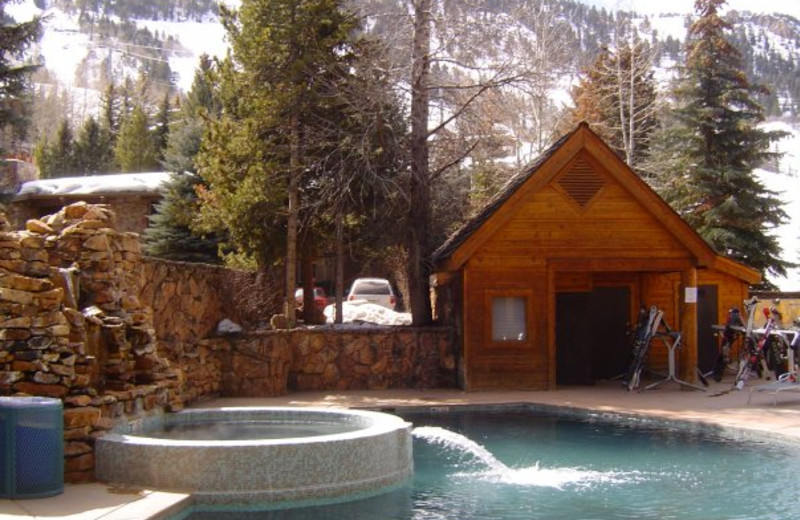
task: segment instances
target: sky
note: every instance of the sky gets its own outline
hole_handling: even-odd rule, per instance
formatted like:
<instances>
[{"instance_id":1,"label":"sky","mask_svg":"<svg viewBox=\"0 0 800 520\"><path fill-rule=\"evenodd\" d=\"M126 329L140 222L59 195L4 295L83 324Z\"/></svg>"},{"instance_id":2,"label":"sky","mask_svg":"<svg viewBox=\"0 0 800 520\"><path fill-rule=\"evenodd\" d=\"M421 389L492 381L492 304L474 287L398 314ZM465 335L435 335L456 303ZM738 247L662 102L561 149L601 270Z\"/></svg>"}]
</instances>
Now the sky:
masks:
<instances>
[{"instance_id":1,"label":"sky","mask_svg":"<svg viewBox=\"0 0 800 520\"><path fill-rule=\"evenodd\" d=\"M611 9L633 10L645 14L654 14L667 12L688 13L694 13L694 0L579 0L583 3ZM800 0L728 0L727 7L732 9L745 10L755 13L772 13L776 12L788 14L800 19Z\"/></svg>"}]
</instances>

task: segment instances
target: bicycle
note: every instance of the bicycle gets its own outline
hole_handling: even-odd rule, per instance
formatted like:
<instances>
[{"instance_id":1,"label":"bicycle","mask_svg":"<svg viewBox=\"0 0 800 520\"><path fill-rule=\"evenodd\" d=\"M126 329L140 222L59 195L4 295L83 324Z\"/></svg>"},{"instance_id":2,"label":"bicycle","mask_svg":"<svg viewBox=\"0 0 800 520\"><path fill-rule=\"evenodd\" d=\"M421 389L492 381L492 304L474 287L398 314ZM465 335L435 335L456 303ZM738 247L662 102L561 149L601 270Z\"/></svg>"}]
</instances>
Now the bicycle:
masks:
<instances>
[{"instance_id":1,"label":"bicycle","mask_svg":"<svg viewBox=\"0 0 800 520\"><path fill-rule=\"evenodd\" d=\"M737 340L740 335L744 335L745 331L745 324L742 318L740 309L736 307L732 307L728 312L725 324L720 336L721 339L718 356L715 362L712 374L713 379L717 382L721 382L726 368L730 367L730 355L733 345Z\"/></svg>"},{"instance_id":2,"label":"bicycle","mask_svg":"<svg viewBox=\"0 0 800 520\"><path fill-rule=\"evenodd\" d=\"M766 320L766 324L762 332L760 330L761 336L757 341L752 325L754 318L754 308L757 301L755 297L750 300L751 305L750 309L744 346L740 360L739 370L734 383L734 387L738 390L742 390L746 382L754 371L762 371L764 374L770 371L767 362L766 356L767 348L771 345L772 339L772 334L776 327L776 316L777 310L765 308L763 310Z\"/></svg>"}]
</instances>

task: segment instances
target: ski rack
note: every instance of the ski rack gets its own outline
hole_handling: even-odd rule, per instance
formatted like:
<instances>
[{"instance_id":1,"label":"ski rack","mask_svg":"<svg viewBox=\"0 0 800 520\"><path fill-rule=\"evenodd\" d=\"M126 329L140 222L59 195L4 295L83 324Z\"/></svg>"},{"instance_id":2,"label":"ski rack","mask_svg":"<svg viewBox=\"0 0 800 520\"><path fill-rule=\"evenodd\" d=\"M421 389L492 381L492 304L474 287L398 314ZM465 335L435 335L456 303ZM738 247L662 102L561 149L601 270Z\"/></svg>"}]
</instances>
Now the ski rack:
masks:
<instances>
[{"instance_id":1,"label":"ski rack","mask_svg":"<svg viewBox=\"0 0 800 520\"><path fill-rule=\"evenodd\" d=\"M672 381L686 387L703 391L707 390L700 386L682 380L677 377L677 372L676 351L682 346L682 333L679 331L672 331L663 319L661 322L664 326L667 332L657 332L656 337L660 339L668 349L668 375L663 379L650 384L641 389L640 392L651 389L668 382Z\"/></svg>"}]
</instances>

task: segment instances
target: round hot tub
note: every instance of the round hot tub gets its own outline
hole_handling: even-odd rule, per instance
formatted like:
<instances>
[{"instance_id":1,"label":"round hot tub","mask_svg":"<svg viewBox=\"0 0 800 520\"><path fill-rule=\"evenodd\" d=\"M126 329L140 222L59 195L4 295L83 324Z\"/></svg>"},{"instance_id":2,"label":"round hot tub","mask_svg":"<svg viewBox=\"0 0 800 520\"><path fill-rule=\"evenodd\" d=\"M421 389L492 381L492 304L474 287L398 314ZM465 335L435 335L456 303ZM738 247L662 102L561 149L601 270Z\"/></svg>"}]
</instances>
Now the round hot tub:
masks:
<instances>
[{"instance_id":1,"label":"round hot tub","mask_svg":"<svg viewBox=\"0 0 800 520\"><path fill-rule=\"evenodd\" d=\"M96 478L112 484L146 488L190 491L201 502L226 503L334 501L377 494L407 479L413 472L411 425L400 418L387 414L368 411L270 407L253 408L193 409L131 422L98 439L96 445Z\"/></svg>"}]
</instances>

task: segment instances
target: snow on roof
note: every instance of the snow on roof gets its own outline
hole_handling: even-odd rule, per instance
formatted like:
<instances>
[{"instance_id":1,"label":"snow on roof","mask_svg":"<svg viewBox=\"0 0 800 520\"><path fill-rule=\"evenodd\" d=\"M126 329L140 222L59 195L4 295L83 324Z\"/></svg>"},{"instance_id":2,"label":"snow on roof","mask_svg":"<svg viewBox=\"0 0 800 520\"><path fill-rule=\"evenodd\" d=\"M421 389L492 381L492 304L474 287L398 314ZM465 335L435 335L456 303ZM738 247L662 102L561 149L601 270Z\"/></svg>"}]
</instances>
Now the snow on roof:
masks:
<instances>
[{"instance_id":1,"label":"snow on roof","mask_svg":"<svg viewBox=\"0 0 800 520\"><path fill-rule=\"evenodd\" d=\"M16 201L34 198L44 198L64 196L103 195L129 193L159 193L163 184L170 179L171 172L151 172L147 173L117 174L74 177L68 177L24 182L14 200Z\"/></svg>"}]
</instances>

